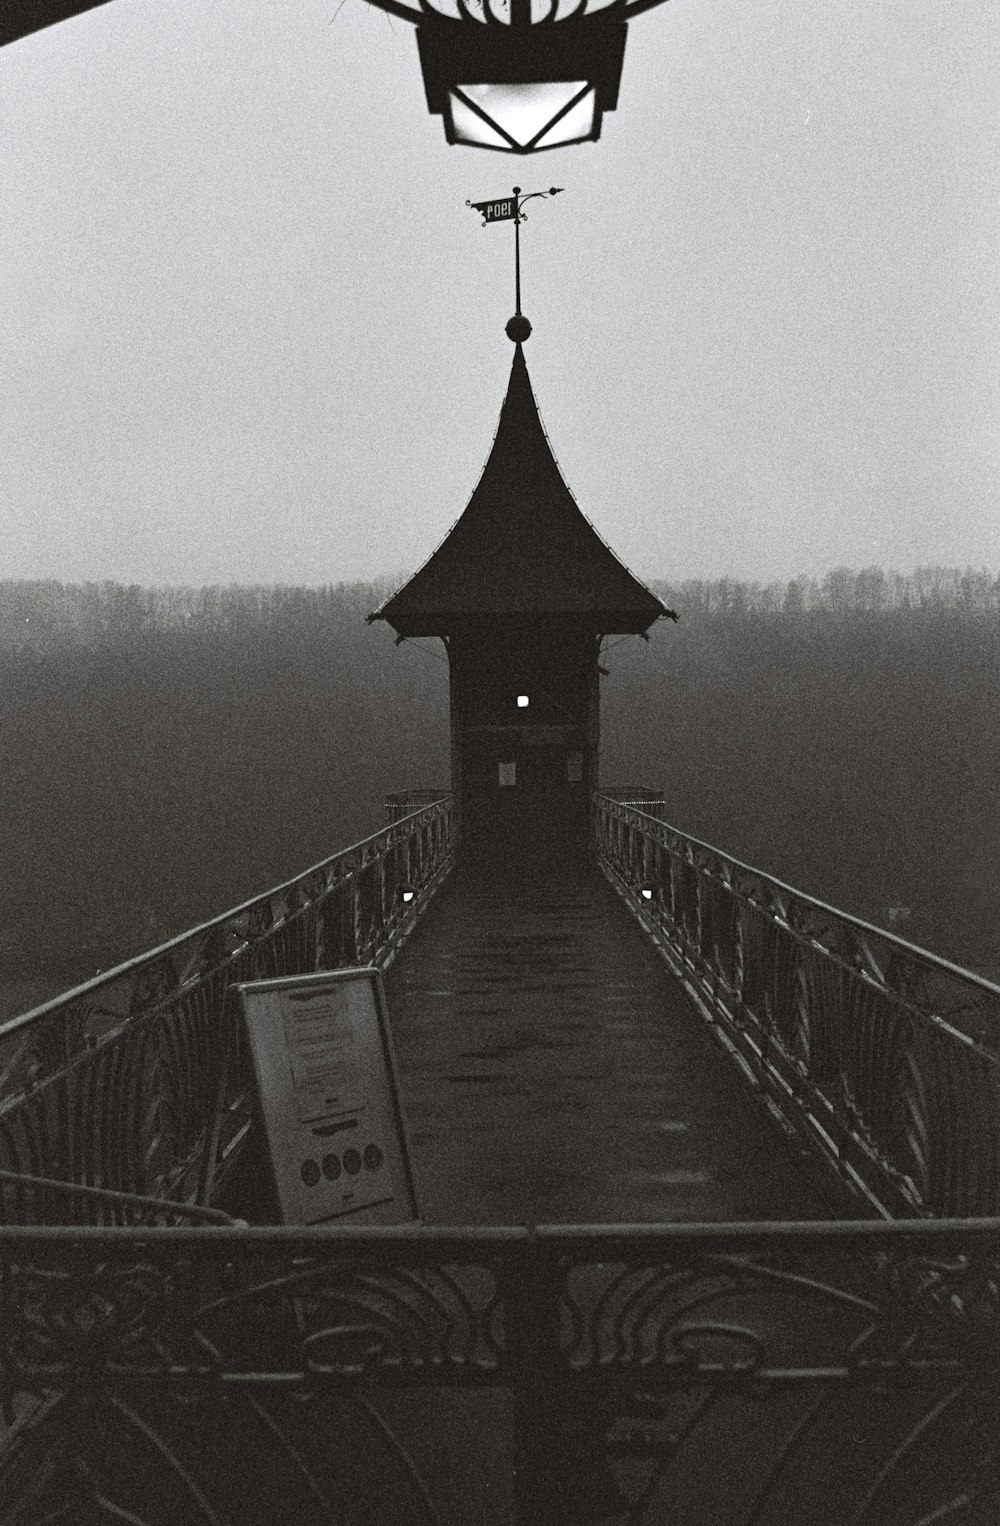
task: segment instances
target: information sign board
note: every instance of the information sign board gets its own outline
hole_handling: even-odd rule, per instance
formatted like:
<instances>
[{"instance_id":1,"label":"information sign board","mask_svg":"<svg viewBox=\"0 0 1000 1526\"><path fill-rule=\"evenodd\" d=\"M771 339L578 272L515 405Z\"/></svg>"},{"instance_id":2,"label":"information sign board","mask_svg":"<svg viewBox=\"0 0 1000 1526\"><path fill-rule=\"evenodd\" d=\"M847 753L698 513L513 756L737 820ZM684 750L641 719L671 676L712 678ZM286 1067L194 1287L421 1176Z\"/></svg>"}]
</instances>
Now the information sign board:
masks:
<instances>
[{"instance_id":1,"label":"information sign board","mask_svg":"<svg viewBox=\"0 0 1000 1526\"><path fill-rule=\"evenodd\" d=\"M419 1217L380 973L375 967L354 968L242 984L234 988L252 1058L266 1140L282 1223L314 1224L337 1220L375 1224L402 1223Z\"/></svg>"}]
</instances>

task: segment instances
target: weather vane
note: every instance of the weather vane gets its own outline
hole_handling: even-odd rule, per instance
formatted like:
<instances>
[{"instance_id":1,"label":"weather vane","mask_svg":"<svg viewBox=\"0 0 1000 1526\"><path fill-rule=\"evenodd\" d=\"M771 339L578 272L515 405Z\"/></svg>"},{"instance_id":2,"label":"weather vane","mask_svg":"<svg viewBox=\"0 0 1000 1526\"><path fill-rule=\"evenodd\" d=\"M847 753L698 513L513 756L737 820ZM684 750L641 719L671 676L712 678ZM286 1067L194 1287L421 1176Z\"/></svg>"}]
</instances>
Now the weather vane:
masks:
<instances>
[{"instance_id":1,"label":"weather vane","mask_svg":"<svg viewBox=\"0 0 1000 1526\"><path fill-rule=\"evenodd\" d=\"M522 208L527 201L536 197L547 197L559 194L564 188L554 187L522 196L520 187L515 186L510 197L502 198L476 203L467 200L466 205L480 212L483 218L483 226L497 222L511 220L515 226L515 314L506 324L506 332L512 341L522 344L531 334L531 323L521 312L520 255L520 224L525 218Z\"/></svg>"}]
</instances>

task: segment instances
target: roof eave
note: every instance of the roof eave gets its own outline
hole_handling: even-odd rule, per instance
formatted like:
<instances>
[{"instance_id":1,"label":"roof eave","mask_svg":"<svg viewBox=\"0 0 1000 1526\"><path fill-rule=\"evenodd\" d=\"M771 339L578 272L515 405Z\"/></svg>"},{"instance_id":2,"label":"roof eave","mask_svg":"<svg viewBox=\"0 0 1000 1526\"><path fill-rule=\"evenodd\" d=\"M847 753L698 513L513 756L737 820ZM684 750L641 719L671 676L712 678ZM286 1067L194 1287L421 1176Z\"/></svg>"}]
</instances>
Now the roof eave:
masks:
<instances>
[{"instance_id":1,"label":"roof eave","mask_svg":"<svg viewBox=\"0 0 1000 1526\"><path fill-rule=\"evenodd\" d=\"M448 637L477 626L526 627L544 625L583 628L603 635L644 633L661 618L677 618L657 599L655 609L630 609L523 611L506 609L493 611L473 610L429 610L392 613L387 606L370 614L368 620L386 620L401 638L428 636Z\"/></svg>"}]
</instances>

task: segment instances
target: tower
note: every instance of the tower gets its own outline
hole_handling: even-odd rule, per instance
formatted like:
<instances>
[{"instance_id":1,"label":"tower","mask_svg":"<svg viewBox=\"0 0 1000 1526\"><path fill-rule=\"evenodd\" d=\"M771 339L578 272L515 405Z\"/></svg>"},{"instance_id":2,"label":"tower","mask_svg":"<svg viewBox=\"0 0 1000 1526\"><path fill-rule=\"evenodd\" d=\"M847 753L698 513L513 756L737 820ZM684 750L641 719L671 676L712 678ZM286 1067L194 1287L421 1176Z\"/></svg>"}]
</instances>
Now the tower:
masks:
<instances>
[{"instance_id":1,"label":"tower","mask_svg":"<svg viewBox=\"0 0 1000 1526\"><path fill-rule=\"evenodd\" d=\"M539 417L522 349L530 325L515 318L507 328L516 350L491 454L466 509L440 545L413 577L369 618L389 621L401 637L438 636L444 641L449 658L453 793L460 823L461 858L511 864L574 855L587 841L590 797L598 782L600 640L609 633L642 633L666 611L662 603L623 566L582 514L560 473Z\"/></svg>"}]
</instances>

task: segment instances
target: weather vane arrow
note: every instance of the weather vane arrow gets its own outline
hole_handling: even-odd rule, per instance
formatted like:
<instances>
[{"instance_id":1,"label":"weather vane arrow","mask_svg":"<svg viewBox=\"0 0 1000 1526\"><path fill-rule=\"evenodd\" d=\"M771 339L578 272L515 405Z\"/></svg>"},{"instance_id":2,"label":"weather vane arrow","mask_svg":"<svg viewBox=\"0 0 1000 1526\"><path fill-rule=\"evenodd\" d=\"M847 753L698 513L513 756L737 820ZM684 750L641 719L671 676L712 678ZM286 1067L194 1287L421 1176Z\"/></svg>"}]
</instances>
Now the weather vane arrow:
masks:
<instances>
[{"instance_id":1,"label":"weather vane arrow","mask_svg":"<svg viewBox=\"0 0 1000 1526\"><path fill-rule=\"evenodd\" d=\"M513 187L512 196L474 203L467 200L466 205L482 214L483 226L496 222L513 221L515 226L515 287L516 309L506 328L509 337L516 343L522 343L531 334L531 324L521 311L520 250L520 223L526 219L522 208L527 201L536 197L554 196L562 191L562 187L552 187L545 191L538 191L522 196L520 187Z\"/></svg>"}]
</instances>

